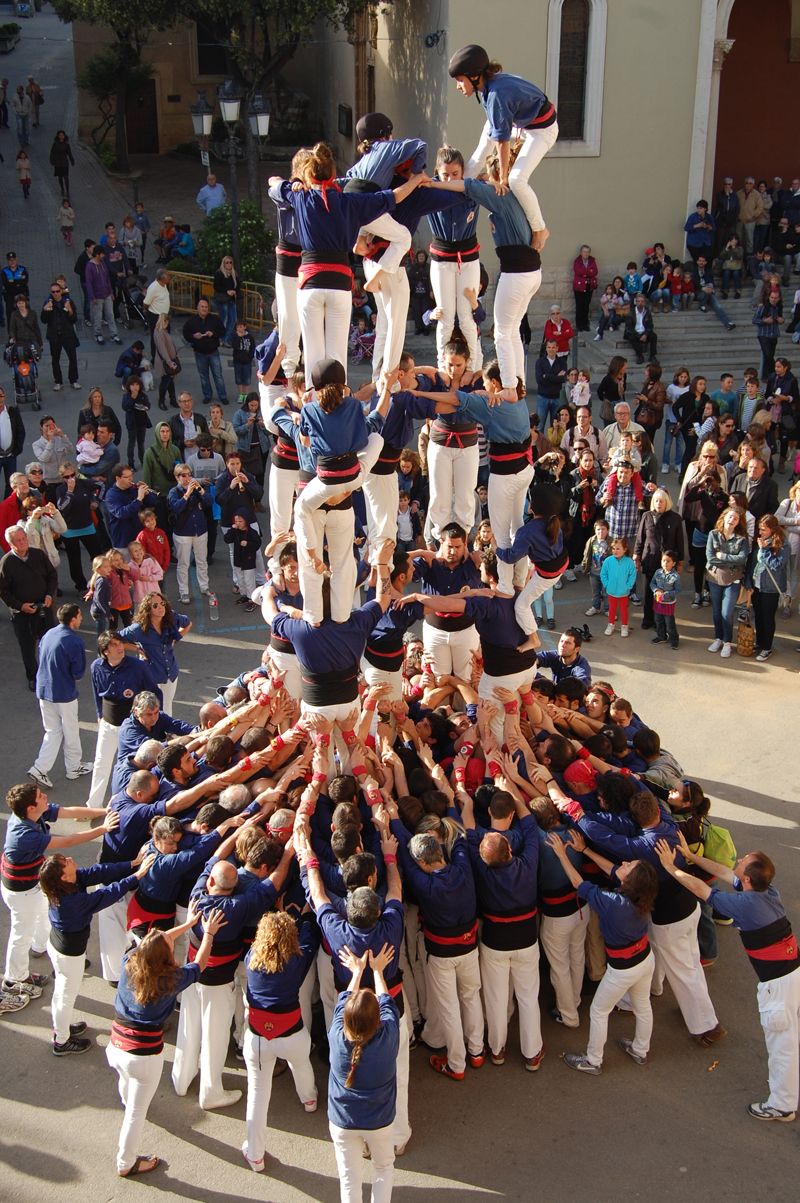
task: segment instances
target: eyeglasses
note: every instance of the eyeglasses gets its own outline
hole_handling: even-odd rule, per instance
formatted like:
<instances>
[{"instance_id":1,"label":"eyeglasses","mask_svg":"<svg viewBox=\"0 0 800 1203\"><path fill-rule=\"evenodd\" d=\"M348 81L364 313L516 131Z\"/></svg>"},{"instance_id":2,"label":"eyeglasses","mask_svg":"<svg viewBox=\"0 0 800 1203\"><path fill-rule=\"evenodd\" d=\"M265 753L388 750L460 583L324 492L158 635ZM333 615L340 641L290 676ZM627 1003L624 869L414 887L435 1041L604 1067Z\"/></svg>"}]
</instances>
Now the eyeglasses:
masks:
<instances>
[{"instance_id":1,"label":"eyeglasses","mask_svg":"<svg viewBox=\"0 0 800 1203\"><path fill-rule=\"evenodd\" d=\"M76 478L76 473L62 473L62 479L67 480Z\"/></svg>"},{"instance_id":2,"label":"eyeglasses","mask_svg":"<svg viewBox=\"0 0 800 1203\"><path fill-rule=\"evenodd\" d=\"M60 288L56 288L50 290L51 295L55 296L56 295L60 295L62 291Z\"/></svg>"},{"instance_id":3,"label":"eyeglasses","mask_svg":"<svg viewBox=\"0 0 800 1203\"><path fill-rule=\"evenodd\" d=\"M165 608L165 601L153 601L151 604L151 608Z\"/></svg>"},{"instance_id":4,"label":"eyeglasses","mask_svg":"<svg viewBox=\"0 0 800 1203\"><path fill-rule=\"evenodd\" d=\"M43 469L39 468L31 468L28 473L28 475L43 475Z\"/></svg>"}]
</instances>

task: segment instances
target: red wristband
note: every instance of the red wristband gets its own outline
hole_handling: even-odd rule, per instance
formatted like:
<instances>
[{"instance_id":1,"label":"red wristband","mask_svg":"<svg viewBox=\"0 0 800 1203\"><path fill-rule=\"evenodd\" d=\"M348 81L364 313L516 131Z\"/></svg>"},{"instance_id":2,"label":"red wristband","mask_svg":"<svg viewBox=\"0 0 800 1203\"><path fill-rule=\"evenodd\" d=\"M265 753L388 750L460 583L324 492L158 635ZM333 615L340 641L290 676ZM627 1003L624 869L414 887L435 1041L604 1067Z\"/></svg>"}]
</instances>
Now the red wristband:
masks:
<instances>
[{"instance_id":1,"label":"red wristband","mask_svg":"<svg viewBox=\"0 0 800 1203\"><path fill-rule=\"evenodd\" d=\"M588 760L591 754L585 747L581 747L583 748L578 749L576 753L578 759L584 760Z\"/></svg>"},{"instance_id":2,"label":"red wristband","mask_svg":"<svg viewBox=\"0 0 800 1203\"><path fill-rule=\"evenodd\" d=\"M347 731L342 731L342 737L347 747L353 747L357 741L357 737L355 731L351 729Z\"/></svg>"},{"instance_id":3,"label":"red wristband","mask_svg":"<svg viewBox=\"0 0 800 1203\"><path fill-rule=\"evenodd\" d=\"M412 687L411 693L413 697L417 697L422 695L424 691L420 685L416 685Z\"/></svg>"},{"instance_id":4,"label":"red wristband","mask_svg":"<svg viewBox=\"0 0 800 1203\"><path fill-rule=\"evenodd\" d=\"M366 702L363 705L362 709L366 712L375 712L377 704L377 699L372 698L368 698Z\"/></svg>"},{"instance_id":5,"label":"red wristband","mask_svg":"<svg viewBox=\"0 0 800 1203\"><path fill-rule=\"evenodd\" d=\"M530 690L526 693L520 692L520 697L522 701L525 706L531 706L534 701L534 697L533 692L534 691Z\"/></svg>"},{"instance_id":6,"label":"red wristband","mask_svg":"<svg viewBox=\"0 0 800 1203\"><path fill-rule=\"evenodd\" d=\"M302 778L306 785L311 784L313 780L313 776L310 770L302 774Z\"/></svg>"},{"instance_id":7,"label":"red wristband","mask_svg":"<svg viewBox=\"0 0 800 1203\"><path fill-rule=\"evenodd\" d=\"M367 771L366 766L361 765L359 766L351 766L351 770L353 775L357 777L361 775L365 775Z\"/></svg>"},{"instance_id":8,"label":"red wristband","mask_svg":"<svg viewBox=\"0 0 800 1203\"><path fill-rule=\"evenodd\" d=\"M517 714L518 710L518 704L516 700L508 703L504 703L504 710L506 714Z\"/></svg>"},{"instance_id":9,"label":"red wristband","mask_svg":"<svg viewBox=\"0 0 800 1203\"><path fill-rule=\"evenodd\" d=\"M468 759L470 758L474 749L474 744L470 743L469 741L465 741L462 745L459 750L459 754L464 756Z\"/></svg>"},{"instance_id":10,"label":"red wristband","mask_svg":"<svg viewBox=\"0 0 800 1203\"><path fill-rule=\"evenodd\" d=\"M241 771L252 771L252 766L251 759L248 755L239 761L237 765L237 769Z\"/></svg>"},{"instance_id":11,"label":"red wristband","mask_svg":"<svg viewBox=\"0 0 800 1203\"><path fill-rule=\"evenodd\" d=\"M393 853L384 854L384 863L389 864L397 864L397 858Z\"/></svg>"},{"instance_id":12,"label":"red wristband","mask_svg":"<svg viewBox=\"0 0 800 1203\"><path fill-rule=\"evenodd\" d=\"M310 858L305 861L305 866L306 870L313 868L318 869L319 867L319 860L315 858Z\"/></svg>"},{"instance_id":13,"label":"red wristband","mask_svg":"<svg viewBox=\"0 0 800 1203\"><path fill-rule=\"evenodd\" d=\"M270 742L270 748L275 749L280 749L284 747L284 741L282 736L279 734Z\"/></svg>"},{"instance_id":14,"label":"red wristband","mask_svg":"<svg viewBox=\"0 0 800 1203\"><path fill-rule=\"evenodd\" d=\"M372 787L366 790L367 799L370 805L371 806L379 804L384 800L379 789L375 787Z\"/></svg>"},{"instance_id":15,"label":"red wristband","mask_svg":"<svg viewBox=\"0 0 800 1203\"><path fill-rule=\"evenodd\" d=\"M489 772L492 777L500 775L502 771L501 766L495 761L490 760L488 764Z\"/></svg>"},{"instance_id":16,"label":"red wristband","mask_svg":"<svg viewBox=\"0 0 800 1203\"><path fill-rule=\"evenodd\" d=\"M316 783L324 783L327 779L327 774L317 771L313 773L311 780Z\"/></svg>"},{"instance_id":17,"label":"red wristband","mask_svg":"<svg viewBox=\"0 0 800 1203\"><path fill-rule=\"evenodd\" d=\"M268 695L262 693L257 700L260 707L267 707L270 703L270 699Z\"/></svg>"},{"instance_id":18,"label":"red wristband","mask_svg":"<svg viewBox=\"0 0 800 1203\"><path fill-rule=\"evenodd\" d=\"M460 781L461 782L465 781L466 773L465 769L461 768L455 768L454 773L456 781Z\"/></svg>"}]
</instances>

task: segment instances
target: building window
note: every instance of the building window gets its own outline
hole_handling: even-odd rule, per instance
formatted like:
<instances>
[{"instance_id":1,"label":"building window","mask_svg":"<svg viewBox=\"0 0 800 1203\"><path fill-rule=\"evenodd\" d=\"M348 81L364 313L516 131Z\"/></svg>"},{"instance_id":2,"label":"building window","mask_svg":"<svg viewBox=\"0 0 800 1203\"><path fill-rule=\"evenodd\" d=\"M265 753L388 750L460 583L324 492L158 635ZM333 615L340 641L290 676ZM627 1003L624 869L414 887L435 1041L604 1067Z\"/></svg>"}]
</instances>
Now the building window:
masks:
<instances>
[{"instance_id":1,"label":"building window","mask_svg":"<svg viewBox=\"0 0 800 1203\"><path fill-rule=\"evenodd\" d=\"M600 153L608 0L549 0L546 91L557 107L560 137L548 155L558 157L596 156Z\"/></svg>"},{"instance_id":2,"label":"building window","mask_svg":"<svg viewBox=\"0 0 800 1203\"><path fill-rule=\"evenodd\" d=\"M219 45L210 25L199 19L196 23L196 32L198 75L203 76L223 76L227 74L227 60L225 46Z\"/></svg>"},{"instance_id":3,"label":"building window","mask_svg":"<svg viewBox=\"0 0 800 1203\"><path fill-rule=\"evenodd\" d=\"M590 15L589 0L564 0L561 16L559 79L557 106L559 125L559 139L583 140Z\"/></svg>"}]
</instances>

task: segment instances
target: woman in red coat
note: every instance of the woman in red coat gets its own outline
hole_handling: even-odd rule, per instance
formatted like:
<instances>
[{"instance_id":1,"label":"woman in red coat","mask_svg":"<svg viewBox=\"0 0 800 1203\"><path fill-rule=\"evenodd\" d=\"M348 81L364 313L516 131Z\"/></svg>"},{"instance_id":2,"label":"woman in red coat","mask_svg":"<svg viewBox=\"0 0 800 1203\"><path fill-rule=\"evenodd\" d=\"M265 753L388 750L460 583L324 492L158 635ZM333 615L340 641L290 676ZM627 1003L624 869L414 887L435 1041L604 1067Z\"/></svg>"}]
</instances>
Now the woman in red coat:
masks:
<instances>
[{"instance_id":1,"label":"woman in red coat","mask_svg":"<svg viewBox=\"0 0 800 1203\"><path fill-rule=\"evenodd\" d=\"M575 299L576 319L576 328L578 332L589 331L589 312L593 290L597 289L598 279L598 268L589 246L583 245L573 265L573 291Z\"/></svg>"},{"instance_id":2,"label":"woman in red coat","mask_svg":"<svg viewBox=\"0 0 800 1203\"><path fill-rule=\"evenodd\" d=\"M570 347L570 342L575 335L575 331L567 319L562 317L561 308L557 305L552 305L550 311L550 315L545 324L543 341L545 345L548 340L556 340L559 355L568 355Z\"/></svg>"}]
</instances>

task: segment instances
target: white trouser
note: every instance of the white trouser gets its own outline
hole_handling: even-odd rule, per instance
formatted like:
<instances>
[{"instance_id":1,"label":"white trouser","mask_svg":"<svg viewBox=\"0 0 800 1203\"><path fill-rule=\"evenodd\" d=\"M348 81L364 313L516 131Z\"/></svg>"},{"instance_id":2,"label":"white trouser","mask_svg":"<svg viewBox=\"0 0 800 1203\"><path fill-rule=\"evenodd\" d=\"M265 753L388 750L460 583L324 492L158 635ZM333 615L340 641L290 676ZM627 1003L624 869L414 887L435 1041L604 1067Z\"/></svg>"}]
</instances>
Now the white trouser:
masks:
<instances>
[{"instance_id":1,"label":"white trouser","mask_svg":"<svg viewBox=\"0 0 800 1203\"><path fill-rule=\"evenodd\" d=\"M178 676L173 681L157 682L161 691L163 700L162 711L172 717L174 700L178 685Z\"/></svg>"},{"instance_id":2,"label":"white trouser","mask_svg":"<svg viewBox=\"0 0 800 1203\"><path fill-rule=\"evenodd\" d=\"M525 687L525 692L528 692L536 672L535 666L518 672L501 676L492 676L484 672L480 678L478 688L479 697L491 702L497 712L491 720L491 729L501 748L504 741L504 725L505 713L494 694L494 689L499 686L513 692L520 691Z\"/></svg>"},{"instance_id":3,"label":"white trouser","mask_svg":"<svg viewBox=\"0 0 800 1203\"><path fill-rule=\"evenodd\" d=\"M499 475L490 471L488 483L488 503L491 526L499 549L507 549L511 547L517 532L524 522L524 512L528 489L533 476L533 466L527 465L522 471L508 475ZM515 564L505 564L498 558L498 584L500 592L511 595L515 586L521 589L525 584L528 571L528 558L524 557Z\"/></svg>"},{"instance_id":4,"label":"white trouser","mask_svg":"<svg viewBox=\"0 0 800 1203\"><path fill-rule=\"evenodd\" d=\"M590 1011L590 1032L586 1055L589 1062L596 1067L602 1065L604 1047L607 1039L608 1016L622 997L627 995L636 1018L636 1026L632 1049L638 1056L646 1056L649 1050L653 1024L652 1011L650 1001L650 987L654 969L654 958L649 955L638 965L625 970L608 967L596 990Z\"/></svg>"},{"instance_id":5,"label":"white trouser","mask_svg":"<svg viewBox=\"0 0 800 1203\"><path fill-rule=\"evenodd\" d=\"M503 388L516 389L518 378L525 385L525 356L520 331L520 326L532 298L539 290L542 278L541 269L527 272L501 272L496 288L494 304L494 339Z\"/></svg>"},{"instance_id":6,"label":"white trouser","mask_svg":"<svg viewBox=\"0 0 800 1203\"><path fill-rule=\"evenodd\" d=\"M198 583L201 590L208 590L209 586L207 559L207 533L197 536L185 536L173 533L173 541L176 557L176 569L178 588L180 596L189 596L189 572L192 550L194 551Z\"/></svg>"},{"instance_id":7,"label":"white trouser","mask_svg":"<svg viewBox=\"0 0 800 1203\"><path fill-rule=\"evenodd\" d=\"M312 1016L312 1007L314 999L316 980L315 966L312 964L305 977L298 991L298 995L303 1022L307 1030L311 1032Z\"/></svg>"},{"instance_id":8,"label":"white trouser","mask_svg":"<svg viewBox=\"0 0 800 1203\"><path fill-rule=\"evenodd\" d=\"M276 1058L281 1057L287 1061L292 1073L298 1097L301 1103L310 1103L317 1099L318 1093L310 1060L311 1036L305 1027L294 1034L269 1040L256 1035L248 1027L244 1039L244 1059L246 1064L248 1085L246 1114L247 1136L246 1153L250 1160L257 1162L263 1158L266 1146L267 1118L272 1089L273 1074Z\"/></svg>"},{"instance_id":9,"label":"white trouser","mask_svg":"<svg viewBox=\"0 0 800 1203\"><path fill-rule=\"evenodd\" d=\"M302 696L300 664L296 655L278 651L270 647L270 657L276 669L280 672L285 672L283 684L289 696L298 701Z\"/></svg>"},{"instance_id":10,"label":"white trouser","mask_svg":"<svg viewBox=\"0 0 800 1203\"><path fill-rule=\"evenodd\" d=\"M332 483L319 476L307 482L298 495L294 506L296 536L299 543L311 548L313 534L309 526L310 520L321 505L328 503L344 493L351 493L362 487L364 480L364 474L369 472L379 456L384 444L383 436L377 433L369 435L367 444L357 455L360 467L357 476L346 483Z\"/></svg>"},{"instance_id":11,"label":"white trouser","mask_svg":"<svg viewBox=\"0 0 800 1203\"><path fill-rule=\"evenodd\" d=\"M556 996L556 1006L566 1027L579 1027L578 1007L580 1003L585 963L585 940L590 911L589 905L584 905L570 916L542 916L540 932L540 939L550 966L550 977Z\"/></svg>"},{"instance_id":12,"label":"white trouser","mask_svg":"<svg viewBox=\"0 0 800 1203\"><path fill-rule=\"evenodd\" d=\"M86 805L91 808L101 808L104 803L106 790L117 755L119 732L119 727L110 724L101 718L98 723L98 730L90 792Z\"/></svg>"},{"instance_id":13,"label":"white trouser","mask_svg":"<svg viewBox=\"0 0 800 1203\"><path fill-rule=\"evenodd\" d=\"M787 1112L796 1111L798 1104L798 1085L800 1074L800 969L795 969L791 974L766 982L760 982L757 988L758 1003L762 1027L767 1048L770 1092L767 1105Z\"/></svg>"},{"instance_id":14,"label":"white trouser","mask_svg":"<svg viewBox=\"0 0 800 1203\"><path fill-rule=\"evenodd\" d=\"M390 685L390 691L387 696L388 700L402 699L402 668L395 671L389 671L375 667L363 656L360 666L367 685L371 686L386 683Z\"/></svg>"},{"instance_id":15,"label":"white trouser","mask_svg":"<svg viewBox=\"0 0 800 1203\"><path fill-rule=\"evenodd\" d=\"M512 990L516 997L519 1009L520 1040L522 1056L528 1059L535 1057L542 1047L539 1001L539 947L537 942L529 947L517 950L499 951L480 944L480 963L483 1000L487 1021L489 1047L493 1054L499 1054L506 1046L510 1008L509 1003Z\"/></svg>"},{"instance_id":16,"label":"white trouser","mask_svg":"<svg viewBox=\"0 0 800 1203\"><path fill-rule=\"evenodd\" d=\"M98 915L98 930L103 980L117 982L120 977L124 954L133 941L127 930L127 911L129 899L127 895L109 907L102 909Z\"/></svg>"},{"instance_id":17,"label":"white trouser","mask_svg":"<svg viewBox=\"0 0 800 1203\"><path fill-rule=\"evenodd\" d=\"M518 137L523 140L523 145L509 174L509 185L524 212L532 231L537 231L546 227L536 195L528 183L528 178L558 138L558 122L554 123L542 130L514 129L514 140ZM467 164L466 176L473 179L484 170L487 156L495 144L487 121L484 126L478 146Z\"/></svg>"},{"instance_id":18,"label":"white trouser","mask_svg":"<svg viewBox=\"0 0 800 1203\"><path fill-rule=\"evenodd\" d=\"M188 930L174 940L173 949L173 956L176 962L180 966L186 965L187 961L189 939ZM188 908L180 905L176 905L175 926L181 926L186 920L188 916Z\"/></svg>"},{"instance_id":19,"label":"white trouser","mask_svg":"<svg viewBox=\"0 0 800 1203\"><path fill-rule=\"evenodd\" d=\"M537 631L538 627L532 608L533 603L549 589L553 587L563 573L556 577L542 577L534 568L528 581L515 600L514 609L516 620L527 636ZM528 561L526 556L522 562L527 569Z\"/></svg>"},{"instance_id":20,"label":"white trouser","mask_svg":"<svg viewBox=\"0 0 800 1203\"><path fill-rule=\"evenodd\" d=\"M410 1004L412 1021L417 1023L426 1016L427 1004L427 990L425 972L425 953L419 914L419 906L407 901L406 906L405 937L403 950L401 950L401 962L404 974L404 993Z\"/></svg>"},{"instance_id":21,"label":"white trouser","mask_svg":"<svg viewBox=\"0 0 800 1203\"><path fill-rule=\"evenodd\" d=\"M109 1064L119 1075L118 1090L125 1112L119 1139L117 1155L117 1170L124 1173L134 1166L140 1145L149 1106L158 1088L164 1062L164 1051L156 1055L140 1056L119 1049L109 1043L106 1050L106 1057Z\"/></svg>"},{"instance_id":22,"label":"white trouser","mask_svg":"<svg viewBox=\"0 0 800 1203\"><path fill-rule=\"evenodd\" d=\"M463 680L470 680L471 666L471 652L478 650L480 638L474 625L458 631L447 631L436 628L425 622L422 627L424 649L432 654L435 675L454 675Z\"/></svg>"},{"instance_id":23,"label":"white trouser","mask_svg":"<svg viewBox=\"0 0 800 1203\"><path fill-rule=\"evenodd\" d=\"M649 922L649 932L655 958L655 968L653 976L653 987L656 994L660 994L665 974L675 997L688 1029L693 1036L712 1030L718 1022L709 994L705 974L701 965L697 934L701 908L697 905L687 918L671 924L659 925Z\"/></svg>"},{"instance_id":24,"label":"white trouser","mask_svg":"<svg viewBox=\"0 0 800 1203\"><path fill-rule=\"evenodd\" d=\"M288 379L298 367L300 360L300 336L301 330L297 299L298 295L298 278L276 274L274 279L275 293L278 310L278 321L280 342L286 347L286 353L282 362L284 373Z\"/></svg>"},{"instance_id":25,"label":"white trouser","mask_svg":"<svg viewBox=\"0 0 800 1203\"><path fill-rule=\"evenodd\" d=\"M427 968L428 974L427 981L431 1007L437 1011L447 1050L447 1062L455 1073L463 1073L466 1063L465 1043L471 1055L479 1055L484 1047L484 1023L481 1002L481 981L478 948L463 955L452 957L440 957L428 955Z\"/></svg>"},{"instance_id":26,"label":"white trouser","mask_svg":"<svg viewBox=\"0 0 800 1203\"><path fill-rule=\"evenodd\" d=\"M380 291L372 293L377 309L375 335L372 362L372 380L377 383L382 370L386 372L392 371L397 367L404 348L410 293L410 287L407 274L404 270L388 275L384 274L380 281ZM384 259L376 262L365 257L363 261L366 281L370 282L383 267Z\"/></svg>"},{"instance_id":27,"label":"white trouser","mask_svg":"<svg viewBox=\"0 0 800 1203\"><path fill-rule=\"evenodd\" d=\"M432 256L430 263L430 277L437 308L442 309L442 317L438 320L436 329L437 356L439 369L444 367L444 347L451 340L457 315L461 333L469 349L468 369L478 372L482 366L482 356L478 331L473 317L471 304L464 294L466 289L475 290L476 296L480 289L480 263L478 259L459 264L457 260L440 261Z\"/></svg>"},{"instance_id":28,"label":"white trouser","mask_svg":"<svg viewBox=\"0 0 800 1203\"><path fill-rule=\"evenodd\" d=\"M331 956L321 946L317 955L317 969L320 997L323 1007L326 1031L330 1029L332 1022L338 996L335 985Z\"/></svg>"},{"instance_id":29,"label":"white trouser","mask_svg":"<svg viewBox=\"0 0 800 1203\"><path fill-rule=\"evenodd\" d=\"M239 589L241 595L251 598L256 587L255 580L255 568L247 569L238 567L234 565L234 579Z\"/></svg>"},{"instance_id":30,"label":"white trouser","mask_svg":"<svg viewBox=\"0 0 800 1203\"><path fill-rule=\"evenodd\" d=\"M398 270L403 257L410 250L412 238L410 231L388 213L386 213L372 220L363 231L390 243L384 252L383 256L377 265L387 274L401 274ZM369 260L364 258L365 274L366 266ZM367 274L367 279L372 278ZM406 275L404 269L402 275Z\"/></svg>"},{"instance_id":31,"label":"white trouser","mask_svg":"<svg viewBox=\"0 0 800 1203\"><path fill-rule=\"evenodd\" d=\"M319 714L326 718L334 721L347 718L354 709L359 713L355 724L357 728L360 715L360 701L356 699L350 702L327 705L310 705L303 700L301 707L301 715L309 712ZM334 747L338 753L342 773L346 774L350 767L350 751L342 737L342 732L336 724L332 733L332 745L330 749L328 776L328 782L337 775L337 771L333 754Z\"/></svg>"},{"instance_id":32,"label":"white trouser","mask_svg":"<svg viewBox=\"0 0 800 1203\"><path fill-rule=\"evenodd\" d=\"M274 434L277 430L268 421L269 417L277 402L286 395L286 386L282 385L266 385L259 380L258 387L260 399L261 414L270 432Z\"/></svg>"},{"instance_id":33,"label":"white trouser","mask_svg":"<svg viewBox=\"0 0 800 1203\"><path fill-rule=\"evenodd\" d=\"M395 1148L399 1148L406 1144L411 1135L408 1112L408 1099L410 1060L411 1021L409 1015L408 1001L403 990L404 1012L399 1021L399 1043L396 1064L396 1108L395 1117L392 1127Z\"/></svg>"},{"instance_id":34,"label":"white trouser","mask_svg":"<svg viewBox=\"0 0 800 1203\"><path fill-rule=\"evenodd\" d=\"M390 1203L392 1193L395 1153L392 1125L372 1130L343 1129L329 1121L329 1128L334 1147L340 1183L340 1203L362 1203L363 1148L366 1143L372 1159L372 1182L371 1203Z\"/></svg>"},{"instance_id":35,"label":"white trouser","mask_svg":"<svg viewBox=\"0 0 800 1203\"><path fill-rule=\"evenodd\" d=\"M68 702L57 703L39 699L39 704L45 734L33 767L42 773L47 774L54 764L63 739L65 767L68 774L78 772L82 755L78 717L78 699Z\"/></svg>"},{"instance_id":36,"label":"white trouser","mask_svg":"<svg viewBox=\"0 0 800 1203\"><path fill-rule=\"evenodd\" d=\"M235 1005L235 981L212 986L196 983L186 989L182 994L179 1024L172 1075L173 1085L178 1096L184 1096L198 1071L198 1059L200 1071L199 1103L202 1108L212 1108L220 1103L225 1095L222 1080Z\"/></svg>"},{"instance_id":37,"label":"white trouser","mask_svg":"<svg viewBox=\"0 0 800 1203\"><path fill-rule=\"evenodd\" d=\"M399 504L399 480L396 470L388 474L370 474L364 479L363 490L366 501L368 537L370 545L370 561L374 564L381 545L386 541L397 542L397 516Z\"/></svg>"},{"instance_id":38,"label":"white trouser","mask_svg":"<svg viewBox=\"0 0 800 1203\"><path fill-rule=\"evenodd\" d=\"M242 960L237 965L234 981L235 989L234 1022L233 1032L234 1040L240 1050L242 1049L246 1030L247 1016L249 1008L246 995L246 985L247 979L246 970Z\"/></svg>"},{"instance_id":39,"label":"white trouser","mask_svg":"<svg viewBox=\"0 0 800 1203\"><path fill-rule=\"evenodd\" d=\"M261 548L259 547L256 553L256 564L255 568L256 578L256 584L261 585L265 584L266 574L266 567ZM235 584L235 579L233 557L233 544L228 544L229 559L232 579ZM250 528L255 531L261 536L261 531L258 522L254 520L250 524ZM224 526L221 526L223 537L232 528Z\"/></svg>"},{"instance_id":40,"label":"white trouser","mask_svg":"<svg viewBox=\"0 0 800 1203\"><path fill-rule=\"evenodd\" d=\"M49 931L48 908L47 901L37 881L31 889L20 891L9 891L5 885L0 885L0 893L10 912L11 920L7 947L4 979L10 982L22 982L29 977L29 954L31 950L38 953L45 952Z\"/></svg>"},{"instance_id":41,"label":"white trouser","mask_svg":"<svg viewBox=\"0 0 800 1203\"><path fill-rule=\"evenodd\" d=\"M475 500L480 454L478 445L462 448L441 446L431 439L428 445L428 470L430 490L429 509L432 533L437 542L441 537L440 530L454 520L468 533L474 526Z\"/></svg>"},{"instance_id":42,"label":"white trouser","mask_svg":"<svg viewBox=\"0 0 800 1203\"><path fill-rule=\"evenodd\" d=\"M312 388L312 371L315 364L323 359L337 359L347 369L348 342L352 304L350 290L307 287L298 289L297 300L303 342L306 386Z\"/></svg>"},{"instance_id":43,"label":"white trouser","mask_svg":"<svg viewBox=\"0 0 800 1203\"><path fill-rule=\"evenodd\" d=\"M270 540L279 532L290 532L291 528L294 497L299 478L299 470L277 468L271 463L268 484L268 498L270 514ZM272 576L279 571L279 557L286 543L281 541L275 547L269 559L269 569Z\"/></svg>"},{"instance_id":44,"label":"white trouser","mask_svg":"<svg viewBox=\"0 0 800 1203\"><path fill-rule=\"evenodd\" d=\"M54 985L51 1006L54 1036L55 1040L62 1045L69 1040L75 1001L79 993L85 968L85 954L78 956L69 956L57 951L48 939L47 952L54 971Z\"/></svg>"},{"instance_id":45,"label":"white trouser","mask_svg":"<svg viewBox=\"0 0 800 1203\"><path fill-rule=\"evenodd\" d=\"M355 511L351 508L344 510L315 510L311 515L306 534L309 540L308 546L314 546L321 559L323 539L327 538L331 589L331 616L334 622L345 622L350 617L357 578L357 565L353 550ZM303 596L303 617L306 622L321 623L323 616L322 589L323 574L318 573L306 552L304 542L298 541L298 561L301 591Z\"/></svg>"}]
</instances>

